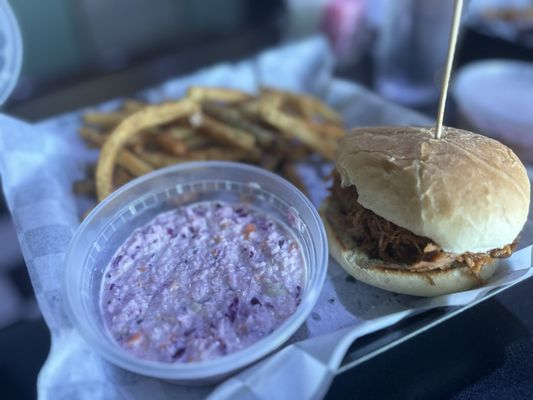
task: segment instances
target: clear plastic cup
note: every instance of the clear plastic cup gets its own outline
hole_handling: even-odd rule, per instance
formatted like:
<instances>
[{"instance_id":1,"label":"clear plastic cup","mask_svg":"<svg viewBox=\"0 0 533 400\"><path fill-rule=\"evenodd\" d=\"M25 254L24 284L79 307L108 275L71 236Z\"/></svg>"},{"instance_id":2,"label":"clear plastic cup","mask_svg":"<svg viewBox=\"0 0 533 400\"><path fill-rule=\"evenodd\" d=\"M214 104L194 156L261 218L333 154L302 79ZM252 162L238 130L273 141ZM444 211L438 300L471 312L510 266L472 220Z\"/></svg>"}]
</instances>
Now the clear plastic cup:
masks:
<instances>
[{"instance_id":1,"label":"clear plastic cup","mask_svg":"<svg viewBox=\"0 0 533 400\"><path fill-rule=\"evenodd\" d=\"M15 87L20 72L22 61L22 43L20 31L16 20L6 0L0 0L0 105L4 103Z\"/></svg>"},{"instance_id":2,"label":"clear plastic cup","mask_svg":"<svg viewBox=\"0 0 533 400\"><path fill-rule=\"evenodd\" d=\"M199 384L217 381L262 358L283 344L293 334L309 315L317 300L325 278L328 261L328 246L323 224L316 210L307 198L289 182L265 170L244 164L214 161L186 163L159 170L136 179L116 191L97 206L82 223L76 232L66 255L63 288L67 312L73 324L90 345L106 359L123 368L140 374L186 384ZM180 206L209 200L218 200L231 203L245 202L263 211L285 225L300 244L306 271L306 277L302 300L295 313L273 332L253 345L236 352L213 360L191 363L167 363L141 359L129 353L117 344L105 328L99 305L99 298L103 272L115 252L135 228L143 225L160 213Z\"/></svg>"}]
</instances>

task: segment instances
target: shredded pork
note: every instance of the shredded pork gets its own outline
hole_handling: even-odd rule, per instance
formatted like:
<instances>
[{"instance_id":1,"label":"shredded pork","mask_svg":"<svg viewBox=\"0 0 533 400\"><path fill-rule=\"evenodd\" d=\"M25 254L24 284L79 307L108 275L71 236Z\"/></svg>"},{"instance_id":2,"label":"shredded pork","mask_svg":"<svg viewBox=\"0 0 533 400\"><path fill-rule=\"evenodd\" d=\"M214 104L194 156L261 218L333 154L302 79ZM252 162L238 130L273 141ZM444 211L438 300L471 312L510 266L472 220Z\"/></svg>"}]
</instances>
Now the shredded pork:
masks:
<instances>
[{"instance_id":1,"label":"shredded pork","mask_svg":"<svg viewBox=\"0 0 533 400\"><path fill-rule=\"evenodd\" d=\"M471 253L455 254L444 252L441 247L428 238L416 235L408 230L394 224L360 205L357 201L358 195L356 188L352 186L345 188L341 187L340 176L335 172L333 185L331 189L332 197L336 202L339 208L340 216L334 217L332 222L340 227L351 236L357 244L359 249L364 252L371 258L383 260L396 268L400 267L422 272L437 269L444 269L461 266L466 266L477 275L483 265L489 262L494 258L505 258L510 256L516 247L516 241L499 249L494 249L484 253Z\"/></svg>"}]
</instances>

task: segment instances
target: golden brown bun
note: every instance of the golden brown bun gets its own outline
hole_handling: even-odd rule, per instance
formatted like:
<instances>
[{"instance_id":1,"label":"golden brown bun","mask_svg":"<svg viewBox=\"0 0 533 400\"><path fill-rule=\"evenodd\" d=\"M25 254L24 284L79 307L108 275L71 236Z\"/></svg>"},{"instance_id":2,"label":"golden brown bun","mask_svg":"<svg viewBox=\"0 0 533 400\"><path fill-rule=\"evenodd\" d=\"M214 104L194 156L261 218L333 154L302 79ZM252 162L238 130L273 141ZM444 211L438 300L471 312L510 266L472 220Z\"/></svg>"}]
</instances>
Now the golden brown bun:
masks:
<instances>
[{"instance_id":1,"label":"golden brown bun","mask_svg":"<svg viewBox=\"0 0 533 400\"><path fill-rule=\"evenodd\" d=\"M530 197L530 185L525 168L515 154L508 148L495 140L463 130L445 127L440 141L433 139L433 129L414 127L374 127L356 129L340 141L335 165L342 179L342 186L356 185L360 204L380 216L420 236L428 237L448 252L459 253L468 252L483 252L496 248L500 248L514 241L527 219Z\"/></svg>"},{"instance_id":2,"label":"golden brown bun","mask_svg":"<svg viewBox=\"0 0 533 400\"><path fill-rule=\"evenodd\" d=\"M356 245L348 235L335 229L328 221L327 212L335 212L330 209L326 212L327 208L332 207L331 200L327 199L321 207L321 213L327 232L330 254L347 272L355 278L367 284L383 289L397 293L428 297L468 290L479 285L480 281L471 273L467 267L453 268L442 270L435 270L422 273L396 269L391 269L391 264L375 259L370 259L362 252L358 250ZM496 258L492 263L484 265L479 274L480 278L484 281L493 275L498 265L498 261Z\"/></svg>"}]
</instances>

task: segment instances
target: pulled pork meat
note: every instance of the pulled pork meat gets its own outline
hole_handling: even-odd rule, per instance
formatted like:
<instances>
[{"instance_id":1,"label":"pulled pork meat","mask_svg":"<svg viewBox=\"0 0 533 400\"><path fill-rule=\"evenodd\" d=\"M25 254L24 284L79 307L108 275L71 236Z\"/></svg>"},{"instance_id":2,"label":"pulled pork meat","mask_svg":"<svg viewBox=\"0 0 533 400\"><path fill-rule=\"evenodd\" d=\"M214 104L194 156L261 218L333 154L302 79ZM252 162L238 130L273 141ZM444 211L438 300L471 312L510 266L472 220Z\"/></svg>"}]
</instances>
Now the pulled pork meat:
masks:
<instances>
[{"instance_id":1,"label":"pulled pork meat","mask_svg":"<svg viewBox=\"0 0 533 400\"><path fill-rule=\"evenodd\" d=\"M477 274L483 265L489 262L494 258L505 258L510 256L516 247L516 241L499 249L491 250L485 253L464 253L460 255L444 252L441 247L428 238L419 236L379 216L357 203L358 193L354 186L342 188L339 174L335 172L333 185L331 189L332 198L336 202L340 212L340 216L327 215L331 223L338 226L350 235L360 249L370 258L377 259L390 263L391 268L408 268L409 270L423 272L431 270L463 266L467 266L473 273Z\"/></svg>"}]
</instances>

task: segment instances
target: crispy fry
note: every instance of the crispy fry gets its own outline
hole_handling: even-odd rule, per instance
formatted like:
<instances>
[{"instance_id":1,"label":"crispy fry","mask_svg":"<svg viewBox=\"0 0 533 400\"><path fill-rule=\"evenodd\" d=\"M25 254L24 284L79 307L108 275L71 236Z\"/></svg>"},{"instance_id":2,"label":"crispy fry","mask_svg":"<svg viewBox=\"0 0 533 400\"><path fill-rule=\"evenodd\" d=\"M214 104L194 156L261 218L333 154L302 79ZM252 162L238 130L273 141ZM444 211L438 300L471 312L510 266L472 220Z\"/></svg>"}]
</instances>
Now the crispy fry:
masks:
<instances>
[{"instance_id":1,"label":"crispy fry","mask_svg":"<svg viewBox=\"0 0 533 400\"><path fill-rule=\"evenodd\" d=\"M117 188L127 183L131 180L135 178L136 177L124 169L120 167L119 167L115 169L114 180L114 188Z\"/></svg>"},{"instance_id":2,"label":"crispy fry","mask_svg":"<svg viewBox=\"0 0 533 400\"><path fill-rule=\"evenodd\" d=\"M98 130L92 128L83 127L78 130L80 135L84 139L89 146L99 148L103 145L106 139L106 135Z\"/></svg>"},{"instance_id":3,"label":"crispy fry","mask_svg":"<svg viewBox=\"0 0 533 400\"><path fill-rule=\"evenodd\" d=\"M313 131L308 128L305 123L293 117L284 114L276 109L269 107L262 107L262 117L270 124L278 128L283 135L289 139L297 139L308 146L315 151L319 153L328 160L332 160L334 157L336 149L336 142L329 140L325 140Z\"/></svg>"},{"instance_id":4,"label":"crispy fry","mask_svg":"<svg viewBox=\"0 0 533 400\"><path fill-rule=\"evenodd\" d=\"M239 111L249 120L255 123L262 124L262 126L267 126L271 129L274 129L276 132L276 139L279 139L279 133L276 127L268 123L268 121L264 118L263 111L270 109L277 109L281 103L281 99L279 97L271 96L265 96L249 101L245 102L239 105Z\"/></svg>"},{"instance_id":5,"label":"crispy fry","mask_svg":"<svg viewBox=\"0 0 533 400\"><path fill-rule=\"evenodd\" d=\"M175 139L168 135L159 134L154 136L154 140L160 147L164 151L169 154L173 155L182 156L186 154L188 150L187 145L183 139Z\"/></svg>"},{"instance_id":6,"label":"crispy fry","mask_svg":"<svg viewBox=\"0 0 533 400\"><path fill-rule=\"evenodd\" d=\"M311 154L311 150L306 146L299 144L298 146L294 146L289 149L286 153L286 157L289 162L294 162L300 160L301 160L307 157Z\"/></svg>"},{"instance_id":7,"label":"crispy fry","mask_svg":"<svg viewBox=\"0 0 533 400\"><path fill-rule=\"evenodd\" d=\"M184 162L195 161L217 160L234 161L246 161L250 160L250 153L241 149L221 148L211 147L211 148L192 151L181 157L168 155L163 153L145 152L142 156L143 160L158 168L164 167Z\"/></svg>"},{"instance_id":8,"label":"crispy fry","mask_svg":"<svg viewBox=\"0 0 533 400\"><path fill-rule=\"evenodd\" d=\"M117 164L133 175L136 176L140 176L152 171L153 169L151 166L142 160L133 153L126 149L122 149L118 155L117 160Z\"/></svg>"},{"instance_id":9,"label":"crispy fry","mask_svg":"<svg viewBox=\"0 0 533 400\"><path fill-rule=\"evenodd\" d=\"M312 121L314 118L314 114L309 108L304 106L306 105L302 102L286 101L282 101L281 106L278 108L285 113L303 120L308 121Z\"/></svg>"},{"instance_id":10,"label":"crispy fry","mask_svg":"<svg viewBox=\"0 0 533 400\"><path fill-rule=\"evenodd\" d=\"M207 87L199 87L191 86L187 91L186 97L195 101L201 102L206 101L220 102L229 103L236 103L248 100L252 98L252 96L244 92L234 89L223 88Z\"/></svg>"},{"instance_id":11,"label":"crispy fry","mask_svg":"<svg viewBox=\"0 0 533 400\"><path fill-rule=\"evenodd\" d=\"M297 107L299 108L299 111L304 118L308 121L313 121L315 117L315 114L313 109L311 105L307 102L301 102L301 101L297 103Z\"/></svg>"},{"instance_id":12,"label":"crispy fry","mask_svg":"<svg viewBox=\"0 0 533 400\"><path fill-rule=\"evenodd\" d=\"M103 127L111 128L115 126L123 120L128 114L122 111L117 111L113 112L86 112L83 117L84 123L88 125L95 125Z\"/></svg>"},{"instance_id":13,"label":"crispy fry","mask_svg":"<svg viewBox=\"0 0 533 400\"><path fill-rule=\"evenodd\" d=\"M195 130L193 128L185 127L171 127L167 128L163 128L160 134L163 135L169 136L173 139L178 140L182 140L187 139L191 137L196 136Z\"/></svg>"},{"instance_id":14,"label":"crispy fry","mask_svg":"<svg viewBox=\"0 0 533 400\"><path fill-rule=\"evenodd\" d=\"M74 182L73 190L75 194L91 197L95 197L96 193L96 188L94 179L90 178Z\"/></svg>"},{"instance_id":15,"label":"crispy fry","mask_svg":"<svg viewBox=\"0 0 533 400\"><path fill-rule=\"evenodd\" d=\"M189 100L180 100L182 101L170 102L155 106L148 106L124 119L113 131L103 146L100 155L97 167L96 176L96 181L98 198L101 202L113 189L112 180L113 167L118 153L128 140L136 135L141 131L156 125L164 124L181 117L187 116L194 112L197 108L197 104Z\"/></svg>"},{"instance_id":16,"label":"crispy fry","mask_svg":"<svg viewBox=\"0 0 533 400\"><path fill-rule=\"evenodd\" d=\"M199 111L191 115L190 120L191 125L201 129L201 131L215 140L240 148L250 151L256 151L255 144L255 138L246 132L236 128L234 128L216 120Z\"/></svg>"},{"instance_id":17,"label":"crispy fry","mask_svg":"<svg viewBox=\"0 0 533 400\"><path fill-rule=\"evenodd\" d=\"M139 141L137 142L132 144L126 147L130 150L137 155L138 155L143 152L147 150L145 149L152 147L148 141Z\"/></svg>"},{"instance_id":18,"label":"crispy fry","mask_svg":"<svg viewBox=\"0 0 533 400\"><path fill-rule=\"evenodd\" d=\"M264 109L266 109L273 108L278 109L283 105L284 99L280 94L276 93L263 92L259 98L260 112Z\"/></svg>"},{"instance_id":19,"label":"crispy fry","mask_svg":"<svg viewBox=\"0 0 533 400\"><path fill-rule=\"evenodd\" d=\"M218 120L241 130L248 132L254 136L259 145L265 147L269 147L275 140L275 133L266 129L255 123L247 119L242 112L235 108L223 107L210 103L204 103L202 107L206 114Z\"/></svg>"},{"instance_id":20,"label":"crispy fry","mask_svg":"<svg viewBox=\"0 0 533 400\"><path fill-rule=\"evenodd\" d=\"M161 168L167 166L176 164L182 162L182 157L170 155L165 153L159 152L148 151L144 151L138 154L139 158L140 158L145 162L151 165L155 168Z\"/></svg>"},{"instance_id":21,"label":"crispy fry","mask_svg":"<svg viewBox=\"0 0 533 400\"><path fill-rule=\"evenodd\" d=\"M122 110L127 113L131 114L140 110L146 106L147 104L141 101L133 99L128 99L130 100L125 100L123 104L122 105Z\"/></svg>"},{"instance_id":22,"label":"crispy fry","mask_svg":"<svg viewBox=\"0 0 533 400\"><path fill-rule=\"evenodd\" d=\"M324 138L335 140L339 139L345 136L346 132L343 128L332 124L322 124L311 122L305 122L306 125L311 129L317 132Z\"/></svg>"},{"instance_id":23,"label":"crispy fry","mask_svg":"<svg viewBox=\"0 0 533 400\"><path fill-rule=\"evenodd\" d=\"M274 152L276 153L271 153L263 156L261 159L261 163L260 163L262 167L271 171L275 171L279 166L283 160L284 156L281 152Z\"/></svg>"},{"instance_id":24,"label":"crispy fry","mask_svg":"<svg viewBox=\"0 0 533 400\"><path fill-rule=\"evenodd\" d=\"M83 117L84 123L88 125L93 125L108 128L112 128L119 124L126 117L146 107L146 104L137 100L129 99L131 100L125 100L121 107L121 109L117 111L108 112L92 111L86 112Z\"/></svg>"},{"instance_id":25,"label":"crispy fry","mask_svg":"<svg viewBox=\"0 0 533 400\"><path fill-rule=\"evenodd\" d=\"M261 108L262 98L254 98L254 99L244 102L238 105L239 111L243 113L247 117L254 121L261 121Z\"/></svg>"},{"instance_id":26,"label":"crispy fry","mask_svg":"<svg viewBox=\"0 0 533 400\"><path fill-rule=\"evenodd\" d=\"M312 115L317 114L328 122L339 125L342 125L342 117L335 111L314 97L306 94L298 94L269 87L265 87L261 88L261 95L276 95L293 102L301 103L301 108L305 115Z\"/></svg>"},{"instance_id":27,"label":"crispy fry","mask_svg":"<svg viewBox=\"0 0 533 400\"><path fill-rule=\"evenodd\" d=\"M163 128L158 134L154 127L151 131L155 134L147 135L144 145L138 148L134 149L136 153L140 153L146 150L157 151L160 149L168 153L180 156L191 150L193 150L208 146L213 144L212 140L205 136L196 132L194 128L182 127L173 127L169 128ZM150 146L151 143L156 145L154 146Z\"/></svg>"},{"instance_id":28,"label":"crispy fry","mask_svg":"<svg viewBox=\"0 0 533 400\"><path fill-rule=\"evenodd\" d=\"M136 136L132 137L127 141L125 145L134 146L141 148L145 147L150 141L150 140L156 131L146 130L142 130L144 131L139 132Z\"/></svg>"},{"instance_id":29,"label":"crispy fry","mask_svg":"<svg viewBox=\"0 0 533 400\"><path fill-rule=\"evenodd\" d=\"M200 134L194 134L196 135L184 139L184 141L186 145L188 150L195 150L213 145L212 141L208 138Z\"/></svg>"}]
</instances>

